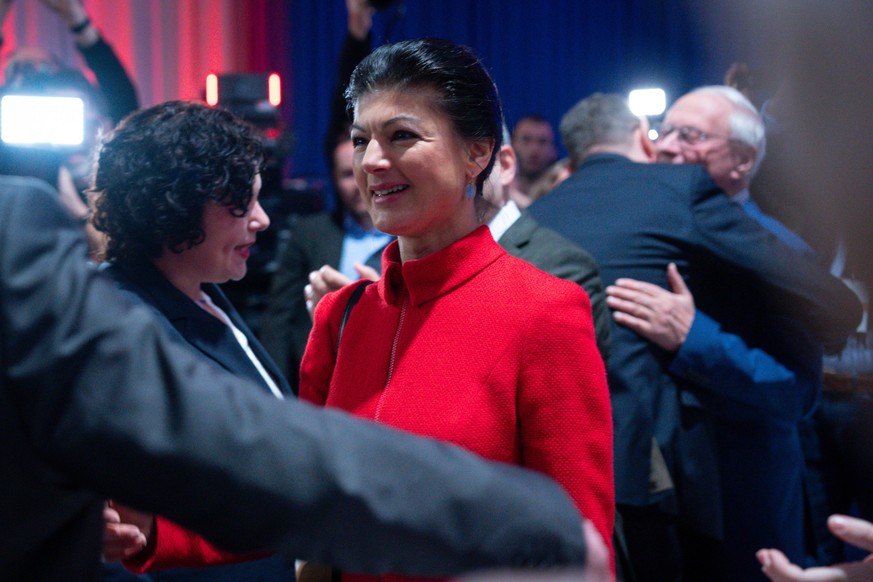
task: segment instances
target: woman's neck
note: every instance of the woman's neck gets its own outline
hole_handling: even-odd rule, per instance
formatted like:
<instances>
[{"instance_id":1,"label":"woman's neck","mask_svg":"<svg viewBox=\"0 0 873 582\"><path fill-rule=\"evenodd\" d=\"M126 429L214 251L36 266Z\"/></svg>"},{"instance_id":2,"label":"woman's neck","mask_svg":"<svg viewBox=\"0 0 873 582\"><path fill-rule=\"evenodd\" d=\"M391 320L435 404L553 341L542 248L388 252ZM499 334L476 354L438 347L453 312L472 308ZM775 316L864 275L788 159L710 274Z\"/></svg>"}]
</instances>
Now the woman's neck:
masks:
<instances>
[{"instance_id":1,"label":"woman's neck","mask_svg":"<svg viewBox=\"0 0 873 582\"><path fill-rule=\"evenodd\" d=\"M420 259L437 252L449 246L455 242L465 237L475 230L480 225L474 221L461 228L457 229L449 233L439 233L436 235L430 234L419 237L398 236L398 241L401 263L411 260Z\"/></svg>"},{"instance_id":2,"label":"woman's neck","mask_svg":"<svg viewBox=\"0 0 873 582\"><path fill-rule=\"evenodd\" d=\"M192 274L189 266L181 264L178 260L179 255L169 252L165 252L162 256L153 260L153 264L158 271L175 287L194 301L200 300L202 296L202 282L197 276Z\"/></svg>"}]
</instances>

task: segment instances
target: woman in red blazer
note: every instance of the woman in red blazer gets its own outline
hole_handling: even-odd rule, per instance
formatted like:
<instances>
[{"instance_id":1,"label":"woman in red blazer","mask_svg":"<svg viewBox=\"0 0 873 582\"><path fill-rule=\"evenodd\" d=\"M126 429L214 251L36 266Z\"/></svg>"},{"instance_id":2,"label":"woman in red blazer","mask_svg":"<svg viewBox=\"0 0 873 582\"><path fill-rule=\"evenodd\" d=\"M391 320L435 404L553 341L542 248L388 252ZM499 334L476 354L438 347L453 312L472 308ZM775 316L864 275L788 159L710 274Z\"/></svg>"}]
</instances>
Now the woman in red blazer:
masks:
<instances>
[{"instance_id":1,"label":"woman in red blazer","mask_svg":"<svg viewBox=\"0 0 873 582\"><path fill-rule=\"evenodd\" d=\"M481 220L483 182L490 173L501 138L502 113L494 84L480 62L466 49L440 39L423 39L379 47L355 69L346 96L353 111L354 175L376 228L399 238L384 251L381 280L365 288L351 311L348 301L362 283L350 285L320 301L301 367L300 397L317 404L341 408L354 414L415 433L445 440L489 458L542 471L562 484L608 545L613 528L612 423L604 366L596 348L589 299L577 285L557 279L509 255L498 246ZM373 579L344 572L343 580ZM445 519L463 521L464 515L445 515ZM384 580L409 580L389 574Z\"/></svg>"}]
</instances>

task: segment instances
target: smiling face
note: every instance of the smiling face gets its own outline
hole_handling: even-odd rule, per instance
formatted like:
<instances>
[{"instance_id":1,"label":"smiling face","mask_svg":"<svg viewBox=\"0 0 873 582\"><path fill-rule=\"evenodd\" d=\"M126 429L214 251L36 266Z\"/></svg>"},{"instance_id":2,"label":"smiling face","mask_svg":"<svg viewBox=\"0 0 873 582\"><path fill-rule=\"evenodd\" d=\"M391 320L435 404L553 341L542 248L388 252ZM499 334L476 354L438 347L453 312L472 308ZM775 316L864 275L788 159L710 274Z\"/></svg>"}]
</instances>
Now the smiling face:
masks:
<instances>
[{"instance_id":1,"label":"smiling face","mask_svg":"<svg viewBox=\"0 0 873 582\"><path fill-rule=\"evenodd\" d=\"M243 278L247 271L247 261L258 232L267 229L271 221L257 200L262 183L259 173L255 178L252 189L253 195L245 215L236 217L228 206L209 201L204 208L202 222L204 240L192 248L176 253L168 249L155 261L156 267L178 288L194 299L199 298L200 288L203 283L222 283Z\"/></svg>"},{"instance_id":2,"label":"smiling face","mask_svg":"<svg viewBox=\"0 0 873 582\"><path fill-rule=\"evenodd\" d=\"M459 137L448 117L435 108L436 94L426 90L402 91L378 90L361 96L356 105L352 136L354 147L354 171L356 180L376 229L399 237L403 260L424 256L442 248L470 233L477 225L474 200L464 195L465 185L473 181L487 164L491 150L490 146L466 142Z\"/></svg>"},{"instance_id":3,"label":"smiling face","mask_svg":"<svg viewBox=\"0 0 873 582\"><path fill-rule=\"evenodd\" d=\"M716 95L692 93L679 99L668 112L663 123L677 129L658 139L655 145L658 161L663 163L686 164L697 164L705 167L715 182L729 195L733 196L748 186L748 177L754 157L754 152L731 139L729 120L734 108L726 98ZM683 127L699 132L698 139L683 139L680 131Z\"/></svg>"}]
</instances>

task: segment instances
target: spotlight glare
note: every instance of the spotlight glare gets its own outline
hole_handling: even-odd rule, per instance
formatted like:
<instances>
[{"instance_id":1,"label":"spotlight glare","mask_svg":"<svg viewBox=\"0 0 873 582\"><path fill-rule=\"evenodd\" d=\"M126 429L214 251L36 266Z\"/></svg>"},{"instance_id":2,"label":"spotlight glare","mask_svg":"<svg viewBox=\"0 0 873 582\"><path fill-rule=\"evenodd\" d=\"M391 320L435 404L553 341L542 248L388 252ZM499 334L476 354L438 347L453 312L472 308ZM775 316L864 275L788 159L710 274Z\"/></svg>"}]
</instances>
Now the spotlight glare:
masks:
<instances>
[{"instance_id":1,"label":"spotlight glare","mask_svg":"<svg viewBox=\"0 0 873 582\"><path fill-rule=\"evenodd\" d=\"M5 95L0 101L0 137L3 143L25 145L75 146L83 144L85 125L85 112L83 99L76 97L30 95Z\"/></svg>"},{"instance_id":2,"label":"spotlight glare","mask_svg":"<svg viewBox=\"0 0 873 582\"><path fill-rule=\"evenodd\" d=\"M663 89L657 88L649 88L647 89L636 89L629 92L628 99L628 103L631 110L636 116L656 116L662 114L666 108L666 95Z\"/></svg>"},{"instance_id":3,"label":"spotlight glare","mask_svg":"<svg viewBox=\"0 0 873 582\"><path fill-rule=\"evenodd\" d=\"M212 107L217 105L219 99L218 88L218 76L214 73L209 73L206 78L206 104Z\"/></svg>"},{"instance_id":4,"label":"spotlight glare","mask_svg":"<svg viewBox=\"0 0 873 582\"><path fill-rule=\"evenodd\" d=\"M268 78L268 101L272 106L277 107L281 104L281 79L278 73L271 73Z\"/></svg>"}]
</instances>

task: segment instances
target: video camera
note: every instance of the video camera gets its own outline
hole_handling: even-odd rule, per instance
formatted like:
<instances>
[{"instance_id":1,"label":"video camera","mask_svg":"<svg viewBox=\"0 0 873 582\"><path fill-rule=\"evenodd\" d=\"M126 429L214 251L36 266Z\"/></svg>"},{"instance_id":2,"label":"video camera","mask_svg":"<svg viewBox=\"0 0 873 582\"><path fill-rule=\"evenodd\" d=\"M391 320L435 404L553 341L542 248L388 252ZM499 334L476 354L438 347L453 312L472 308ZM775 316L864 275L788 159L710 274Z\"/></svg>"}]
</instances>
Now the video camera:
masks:
<instances>
[{"instance_id":1,"label":"video camera","mask_svg":"<svg viewBox=\"0 0 873 582\"><path fill-rule=\"evenodd\" d=\"M7 68L7 83L0 90L0 174L38 177L57 187L57 174L61 165L72 156L85 157L95 142L100 123L96 110L97 103L94 89L79 71L48 66L37 66L28 61L24 61L11 69Z\"/></svg>"}]
</instances>

